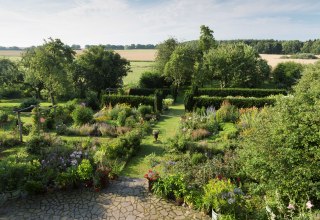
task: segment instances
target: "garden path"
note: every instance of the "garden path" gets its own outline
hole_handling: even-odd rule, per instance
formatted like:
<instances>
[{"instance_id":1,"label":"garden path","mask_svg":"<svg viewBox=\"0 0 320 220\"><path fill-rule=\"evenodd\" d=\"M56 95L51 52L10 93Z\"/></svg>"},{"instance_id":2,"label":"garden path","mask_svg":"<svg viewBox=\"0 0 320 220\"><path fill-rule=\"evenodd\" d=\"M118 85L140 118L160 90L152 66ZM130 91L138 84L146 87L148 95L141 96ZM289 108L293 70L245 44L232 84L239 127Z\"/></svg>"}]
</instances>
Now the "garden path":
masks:
<instances>
[{"instance_id":1,"label":"garden path","mask_svg":"<svg viewBox=\"0 0 320 220\"><path fill-rule=\"evenodd\" d=\"M165 113L161 115L161 118L154 128L160 131L159 133L159 137L157 142L154 141L153 135L149 135L143 139L141 144L141 148L137 154L133 157L130 160L124 169L122 173L123 176L127 176L135 178L140 178L150 169L149 165L146 160L144 160L145 156L153 153L157 156L160 157L164 155L166 146L167 139L174 137L179 128L180 116L184 114L184 107L183 102L181 97L179 97L177 103L169 108Z\"/></svg>"},{"instance_id":2,"label":"garden path","mask_svg":"<svg viewBox=\"0 0 320 220\"><path fill-rule=\"evenodd\" d=\"M40 196L35 196L8 202L0 207L0 219L80 219L117 219L122 220L137 219L210 219L210 217L191 209L169 203L162 199L158 198L147 192L147 181L144 179L138 179L121 177L119 180L111 182L108 187L100 192L94 192L88 189L80 189L71 191L57 192Z\"/></svg>"}]
</instances>

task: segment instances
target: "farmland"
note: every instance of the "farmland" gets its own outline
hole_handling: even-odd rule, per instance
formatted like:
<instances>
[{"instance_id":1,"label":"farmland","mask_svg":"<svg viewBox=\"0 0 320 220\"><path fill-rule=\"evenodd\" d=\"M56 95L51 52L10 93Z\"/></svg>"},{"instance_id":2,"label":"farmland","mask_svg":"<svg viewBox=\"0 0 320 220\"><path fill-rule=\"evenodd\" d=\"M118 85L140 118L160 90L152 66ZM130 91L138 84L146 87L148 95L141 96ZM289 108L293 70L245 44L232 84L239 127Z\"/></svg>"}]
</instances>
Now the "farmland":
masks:
<instances>
[{"instance_id":1,"label":"farmland","mask_svg":"<svg viewBox=\"0 0 320 220\"><path fill-rule=\"evenodd\" d=\"M141 66L151 66L145 62L138 64L134 63L137 61L141 62L142 61L152 62L155 58L157 50L153 50L151 49L149 50L115 50L115 52L119 53L121 56L127 59L133 63L133 68L132 69L134 73L135 71L135 66L136 66L141 69ZM278 64L282 62L294 61L295 62L303 64L312 64L316 62L318 60L314 59L283 59L280 57L284 55L272 54L260 54L260 55L263 59L267 60L268 64L274 67ZM0 57L6 57L12 59L17 60L20 58L22 51L14 51L0 50ZM79 50L78 49L77 54L81 54L83 50ZM130 84L132 81L131 79L127 79ZM138 71L137 70L138 74L142 72L139 70ZM320 58L319 54L317 57Z\"/></svg>"}]
</instances>

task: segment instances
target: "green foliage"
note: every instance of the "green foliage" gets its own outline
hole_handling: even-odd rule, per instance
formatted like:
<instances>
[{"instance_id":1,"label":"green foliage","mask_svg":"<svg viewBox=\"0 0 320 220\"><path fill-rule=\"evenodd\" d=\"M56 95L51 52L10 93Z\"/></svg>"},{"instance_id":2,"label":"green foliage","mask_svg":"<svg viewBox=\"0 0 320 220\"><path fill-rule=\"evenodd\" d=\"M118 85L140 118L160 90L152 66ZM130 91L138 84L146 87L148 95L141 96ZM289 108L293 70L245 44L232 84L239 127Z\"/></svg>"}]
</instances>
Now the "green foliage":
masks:
<instances>
[{"instance_id":1,"label":"green foliage","mask_svg":"<svg viewBox=\"0 0 320 220\"><path fill-rule=\"evenodd\" d=\"M6 59L0 58L0 87L1 89L5 88L9 88L23 82L23 76L21 72L19 71L18 66L16 63L8 59Z\"/></svg>"},{"instance_id":2,"label":"green foliage","mask_svg":"<svg viewBox=\"0 0 320 220\"><path fill-rule=\"evenodd\" d=\"M153 106L154 102L154 98L152 97L137 96L125 95L103 95L102 98L102 103L106 104L106 105L110 104L113 106L114 106L119 103L124 103L128 104L133 107L137 107L142 104L143 105L148 105Z\"/></svg>"},{"instance_id":3,"label":"green foliage","mask_svg":"<svg viewBox=\"0 0 320 220\"><path fill-rule=\"evenodd\" d=\"M266 192L269 197L274 198L277 194L282 205L286 206L292 200L300 204L305 204L307 200L320 201L320 178L319 168L320 162L320 152L318 146L320 145L319 126L320 110L319 112L320 78L319 63L306 68L300 81L294 88L295 92L292 97L279 98L274 108L267 109L265 114L262 115L253 125L250 132L244 132L242 136L241 148L239 150L239 160L242 171L249 178L260 185L253 184L251 189L255 192Z\"/></svg>"},{"instance_id":4,"label":"green foliage","mask_svg":"<svg viewBox=\"0 0 320 220\"><path fill-rule=\"evenodd\" d=\"M32 105L37 105L41 102L37 99L35 98L30 98L25 100L20 104L19 108L22 108L20 109L30 107ZM30 111L32 110L31 108Z\"/></svg>"},{"instance_id":5,"label":"green foliage","mask_svg":"<svg viewBox=\"0 0 320 220\"><path fill-rule=\"evenodd\" d=\"M85 180L90 180L93 176L93 168L89 160L87 159L83 159L77 169L77 173L80 179L80 180L87 181Z\"/></svg>"},{"instance_id":6,"label":"green foliage","mask_svg":"<svg viewBox=\"0 0 320 220\"><path fill-rule=\"evenodd\" d=\"M43 154L46 149L51 147L53 145L52 141L48 136L40 135L33 135L26 144L27 150L28 153L36 155L40 155Z\"/></svg>"},{"instance_id":7,"label":"green foliage","mask_svg":"<svg viewBox=\"0 0 320 220\"><path fill-rule=\"evenodd\" d=\"M210 49L209 52L204 55L204 66L208 76L209 74L212 79L219 79L221 88L228 87L257 87L265 80L269 77L271 68L266 68L265 62L262 69L262 60L261 59L258 53L251 47L242 43L235 44L221 44L215 49Z\"/></svg>"},{"instance_id":8,"label":"green foliage","mask_svg":"<svg viewBox=\"0 0 320 220\"><path fill-rule=\"evenodd\" d=\"M149 89L157 88L161 88L169 86L171 84L166 81L164 76L157 72L153 72L147 71L148 72L143 72L139 80L139 86L142 88L151 88ZM138 95L136 94L131 94L134 95ZM131 95L130 92L129 94Z\"/></svg>"},{"instance_id":9,"label":"green foliage","mask_svg":"<svg viewBox=\"0 0 320 220\"><path fill-rule=\"evenodd\" d=\"M195 102L195 106L200 108L201 107L208 107L213 106L211 107L219 108L221 104L225 101L228 101L230 104L235 106L239 108L249 108L254 106L260 108L258 107L263 107L267 105L273 105L275 102L275 98L252 98L224 97L226 98L220 97L196 97L194 98Z\"/></svg>"},{"instance_id":10,"label":"green foliage","mask_svg":"<svg viewBox=\"0 0 320 220\"><path fill-rule=\"evenodd\" d=\"M130 88L129 91L129 95L134 96L147 96L154 95L157 87L152 87L154 88ZM162 88L157 90L160 90L162 92L164 97L171 94L171 90L170 89Z\"/></svg>"},{"instance_id":11,"label":"green foliage","mask_svg":"<svg viewBox=\"0 0 320 220\"><path fill-rule=\"evenodd\" d=\"M24 188L29 194L34 195L40 194L45 192L46 191L45 187L41 181L30 180L25 183Z\"/></svg>"},{"instance_id":12,"label":"green foliage","mask_svg":"<svg viewBox=\"0 0 320 220\"><path fill-rule=\"evenodd\" d=\"M161 91L157 90L155 91L154 100L154 106L155 112L161 112L163 108L163 95Z\"/></svg>"},{"instance_id":13,"label":"green foliage","mask_svg":"<svg viewBox=\"0 0 320 220\"><path fill-rule=\"evenodd\" d=\"M20 88L6 87L4 88L0 88L0 96L1 98L12 99L21 98L22 96L22 92Z\"/></svg>"},{"instance_id":14,"label":"green foliage","mask_svg":"<svg viewBox=\"0 0 320 220\"><path fill-rule=\"evenodd\" d=\"M239 117L239 111L237 107L233 105L226 101L224 101L221 105L220 109L216 112L216 118L217 122L231 122L235 123L238 119Z\"/></svg>"},{"instance_id":15,"label":"green foliage","mask_svg":"<svg viewBox=\"0 0 320 220\"><path fill-rule=\"evenodd\" d=\"M170 38L157 45L157 54L155 60L155 66L157 70L161 75L162 73L163 75L166 64L170 59L171 55L175 49L178 45L178 41L177 40L173 38Z\"/></svg>"},{"instance_id":16,"label":"green foliage","mask_svg":"<svg viewBox=\"0 0 320 220\"><path fill-rule=\"evenodd\" d=\"M120 126L124 126L126 121L126 112L123 110L119 112L117 119L117 124Z\"/></svg>"},{"instance_id":17,"label":"green foliage","mask_svg":"<svg viewBox=\"0 0 320 220\"><path fill-rule=\"evenodd\" d=\"M151 114L152 112L152 107L148 105L140 105L137 110L140 116L144 118L147 114Z\"/></svg>"},{"instance_id":18,"label":"green foliage","mask_svg":"<svg viewBox=\"0 0 320 220\"><path fill-rule=\"evenodd\" d=\"M196 153L192 154L191 160L191 164L194 165L196 165L205 161L206 159L205 155L202 153Z\"/></svg>"},{"instance_id":19,"label":"green foliage","mask_svg":"<svg viewBox=\"0 0 320 220\"><path fill-rule=\"evenodd\" d=\"M284 41L282 44L283 53L286 54L295 54L299 52L300 52L301 49L303 45L302 42L301 42L297 40L290 40L288 41Z\"/></svg>"},{"instance_id":20,"label":"green foliage","mask_svg":"<svg viewBox=\"0 0 320 220\"><path fill-rule=\"evenodd\" d=\"M186 152L186 151L190 145L190 144L187 137L185 135L181 134L177 134L174 138L170 138L168 141L169 148L170 148L179 152Z\"/></svg>"},{"instance_id":21,"label":"green foliage","mask_svg":"<svg viewBox=\"0 0 320 220\"><path fill-rule=\"evenodd\" d=\"M164 75L174 83L172 84L178 88L179 88L183 85L191 82L191 79L193 75L194 71L194 65L198 55L198 51L191 47L187 45L180 45L175 48L175 49L171 55L169 61L166 63L164 71Z\"/></svg>"},{"instance_id":22,"label":"green foliage","mask_svg":"<svg viewBox=\"0 0 320 220\"><path fill-rule=\"evenodd\" d=\"M72 117L76 125L81 125L92 122L93 117L93 111L89 108L82 106L77 106L73 112L72 113Z\"/></svg>"},{"instance_id":23,"label":"green foliage","mask_svg":"<svg viewBox=\"0 0 320 220\"><path fill-rule=\"evenodd\" d=\"M294 62L287 62L283 63L279 63L275 68L273 71L273 75L274 81L280 87L289 88L297 82L300 78L304 67L302 66L304 65Z\"/></svg>"},{"instance_id":24,"label":"green foliage","mask_svg":"<svg viewBox=\"0 0 320 220\"><path fill-rule=\"evenodd\" d=\"M164 197L168 199L175 199L182 198L186 195L187 191L187 184L184 179L182 174L173 174L175 175L171 175L161 178L163 177L158 178L158 179L154 184L152 189L153 189L154 194L158 195L159 196Z\"/></svg>"},{"instance_id":25,"label":"green foliage","mask_svg":"<svg viewBox=\"0 0 320 220\"><path fill-rule=\"evenodd\" d=\"M31 88L36 90L37 94L37 98L40 98L40 91L45 88L47 91L51 99L52 105L56 104L53 96L67 93L67 89L70 88L69 83L69 77L66 77L69 69L73 61L75 53L69 46L65 45L58 39L51 39L50 39L40 46L28 49L26 53L23 54L22 59L22 65L26 68L26 73L25 77L26 81Z\"/></svg>"},{"instance_id":26,"label":"green foliage","mask_svg":"<svg viewBox=\"0 0 320 220\"><path fill-rule=\"evenodd\" d=\"M186 92L184 99L184 102L185 110L190 112L193 111L195 104L194 98L194 94L190 92Z\"/></svg>"},{"instance_id":27,"label":"green foliage","mask_svg":"<svg viewBox=\"0 0 320 220\"><path fill-rule=\"evenodd\" d=\"M266 96L281 94L286 95L287 93L288 92L284 89L261 89L253 88L255 89L247 88L204 88L198 90L198 94L199 96L204 95L219 97L235 96L252 97L268 97Z\"/></svg>"},{"instance_id":28,"label":"green foliage","mask_svg":"<svg viewBox=\"0 0 320 220\"><path fill-rule=\"evenodd\" d=\"M5 112L1 110L0 111L0 123L4 123L8 121L8 114Z\"/></svg>"},{"instance_id":29,"label":"green foliage","mask_svg":"<svg viewBox=\"0 0 320 220\"><path fill-rule=\"evenodd\" d=\"M73 72L76 76L74 77L76 82L82 79L84 80L85 88L89 89L96 92L100 96L101 92L108 88L119 88L123 84L122 80L127 74L130 70L130 62L123 58L117 53L113 51L105 50L105 48L102 44L98 46L92 46L85 50L78 58L78 65L82 68L77 68L81 73Z\"/></svg>"},{"instance_id":30,"label":"green foliage","mask_svg":"<svg viewBox=\"0 0 320 220\"><path fill-rule=\"evenodd\" d=\"M96 92L90 91L89 90L86 94L86 98L85 100L86 106L87 106L93 109L94 110L98 110L100 105L98 97Z\"/></svg>"},{"instance_id":31,"label":"green foliage","mask_svg":"<svg viewBox=\"0 0 320 220\"><path fill-rule=\"evenodd\" d=\"M298 54L294 54L290 56L281 56L282 59L318 59L318 57L313 54L309 53L296 53Z\"/></svg>"},{"instance_id":32,"label":"green foliage","mask_svg":"<svg viewBox=\"0 0 320 220\"><path fill-rule=\"evenodd\" d=\"M214 37L213 36L213 31L208 28L210 27L203 25L200 26L201 34L200 32L199 46L201 50L203 53L208 52L210 48L216 47L217 42L216 44Z\"/></svg>"}]
</instances>

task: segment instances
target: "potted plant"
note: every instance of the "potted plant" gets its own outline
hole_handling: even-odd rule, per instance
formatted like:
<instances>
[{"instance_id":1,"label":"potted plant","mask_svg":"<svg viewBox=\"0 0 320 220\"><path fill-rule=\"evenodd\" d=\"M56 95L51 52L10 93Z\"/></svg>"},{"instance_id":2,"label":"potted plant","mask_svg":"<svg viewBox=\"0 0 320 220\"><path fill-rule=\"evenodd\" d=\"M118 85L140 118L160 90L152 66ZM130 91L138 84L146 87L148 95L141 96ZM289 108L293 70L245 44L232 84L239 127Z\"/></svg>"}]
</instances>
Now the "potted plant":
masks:
<instances>
[{"instance_id":1,"label":"potted plant","mask_svg":"<svg viewBox=\"0 0 320 220\"><path fill-rule=\"evenodd\" d=\"M77 173L80 179L80 180L84 181L85 188L86 187L92 187L93 168L93 167L88 159L83 159L77 169Z\"/></svg>"},{"instance_id":2,"label":"potted plant","mask_svg":"<svg viewBox=\"0 0 320 220\"><path fill-rule=\"evenodd\" d=\"M96 176L100 179L101 187L106 187L106 186L108 183L108 177L111 170L112 169L107 168L109 167L103 166L99 166L96 170Z\"/></svg>"},{"instance_id":3,"label":"potted plant","mask_svg":"<svg viewBox=\"0 0 320 220\"><path fill-rule=\"evenodd\" d=\"M156 182L159 177L160 177L158 172L151 170L149 170L148 173L145 174L144 177L145 178L148 180L148 188L149 192L152 192L152 187L154 183L155 182Z\"/></svg>"}]
</instances>

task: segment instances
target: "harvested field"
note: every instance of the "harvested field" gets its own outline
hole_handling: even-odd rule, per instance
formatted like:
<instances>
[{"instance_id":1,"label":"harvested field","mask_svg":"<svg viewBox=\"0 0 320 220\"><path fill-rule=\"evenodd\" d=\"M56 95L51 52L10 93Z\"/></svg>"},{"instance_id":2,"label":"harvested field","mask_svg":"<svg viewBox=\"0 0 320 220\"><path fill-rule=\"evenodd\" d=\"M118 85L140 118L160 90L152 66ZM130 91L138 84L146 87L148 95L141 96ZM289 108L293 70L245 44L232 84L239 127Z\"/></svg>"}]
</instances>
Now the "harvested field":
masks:
<instances>
[{"instance_id":1,"label":"harvested field","mask_svg":"<svg viewBox=\"0 0 320 220\"><path fill-rule=\"evenodd\" d=\"M292 61L303 64L312 64L318 61L318 59L281 59L280 57L284 55L265 54L260 54L260 55L263 59L267 60L268 64L272 66L274 68L277 64L285 62ZM316 57L320 58L320 56L318 56Z\"/></svg>"}]
</instances>

